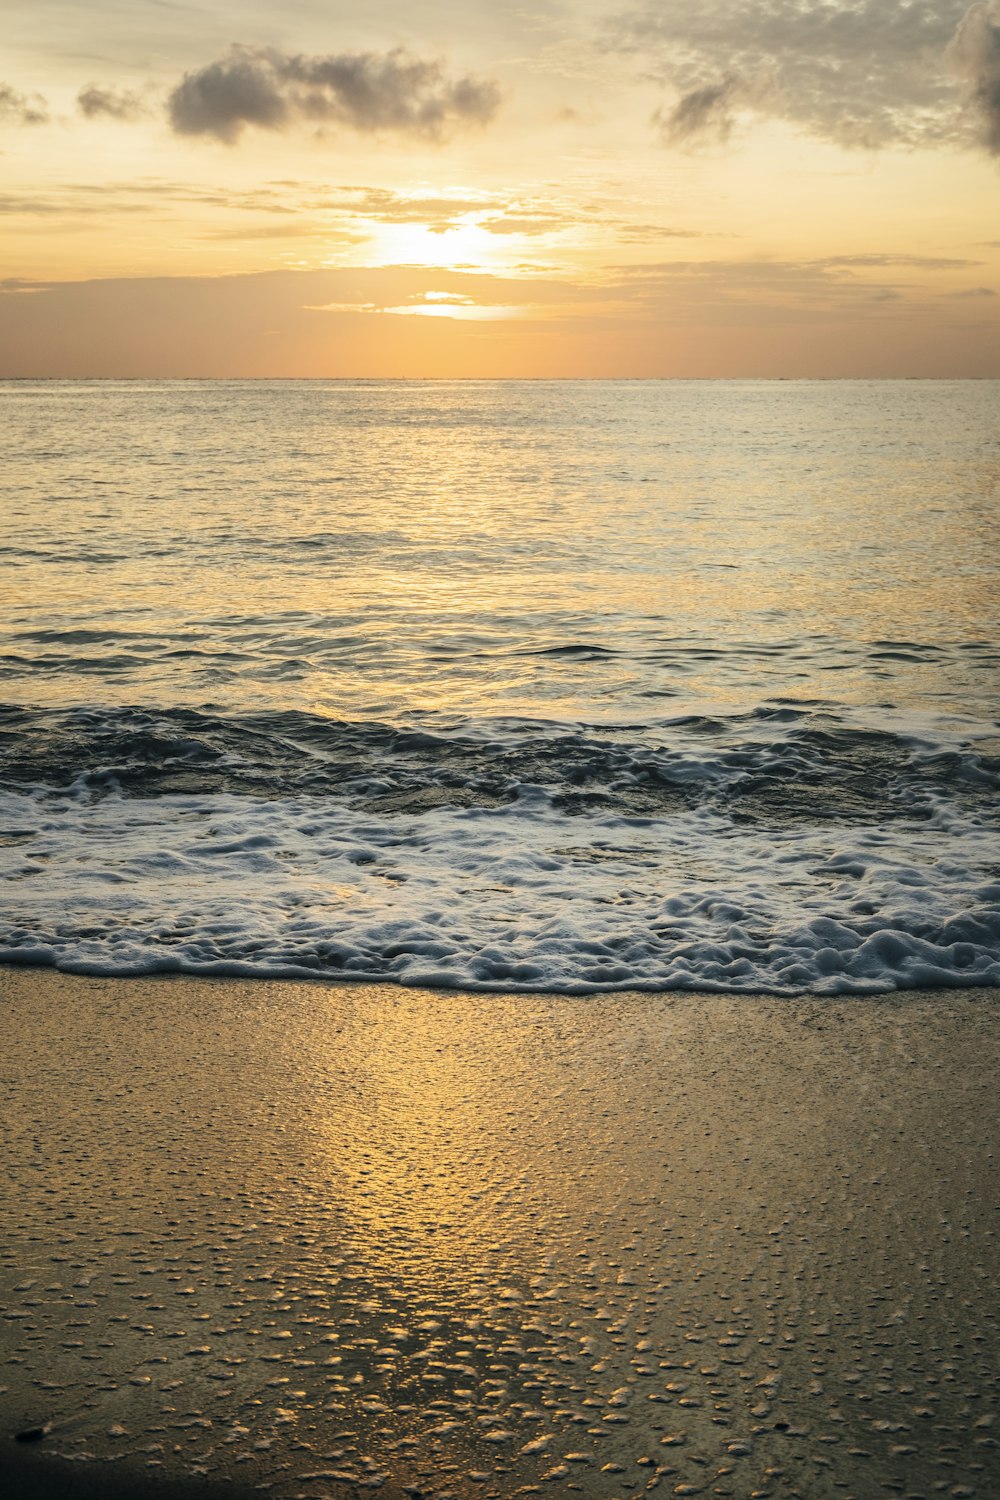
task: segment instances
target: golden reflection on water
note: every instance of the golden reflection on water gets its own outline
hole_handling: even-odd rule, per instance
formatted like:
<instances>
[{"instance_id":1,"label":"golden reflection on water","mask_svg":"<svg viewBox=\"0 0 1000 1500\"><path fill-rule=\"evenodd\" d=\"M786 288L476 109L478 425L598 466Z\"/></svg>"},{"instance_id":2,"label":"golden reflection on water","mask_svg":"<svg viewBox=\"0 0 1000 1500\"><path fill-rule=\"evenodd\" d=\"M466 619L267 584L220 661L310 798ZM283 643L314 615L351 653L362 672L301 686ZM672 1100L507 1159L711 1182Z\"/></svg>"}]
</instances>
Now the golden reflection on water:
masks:
<instances>
[{"instance_id":1,"label":"golden reflection on water","mask_svg":"<svg viewBox=\"0 0 1000 1500\"><path fill-rule=\"evenodd\" d=\"M8 691L38 699L321 705L347 716L420 710L582 717L616 703L624 719L640 718L657 697L753 705L787 685L794 696L872 700L891 679L895 696L932 703L957 677L928 658L891 671L861 648L884 638L943 644L989 635L997 611L989 557L998 471L976 436L988 430L989 390L975 386L649 384L280 385L108 387L101 402L46 391L8 409L16 442L6 476L14 605L8 624ZM558 660L534 653L569 643L601 649L602 659ZM753 650L780 646L786 655L767 662Z\"/></svg>"}]
</instances>

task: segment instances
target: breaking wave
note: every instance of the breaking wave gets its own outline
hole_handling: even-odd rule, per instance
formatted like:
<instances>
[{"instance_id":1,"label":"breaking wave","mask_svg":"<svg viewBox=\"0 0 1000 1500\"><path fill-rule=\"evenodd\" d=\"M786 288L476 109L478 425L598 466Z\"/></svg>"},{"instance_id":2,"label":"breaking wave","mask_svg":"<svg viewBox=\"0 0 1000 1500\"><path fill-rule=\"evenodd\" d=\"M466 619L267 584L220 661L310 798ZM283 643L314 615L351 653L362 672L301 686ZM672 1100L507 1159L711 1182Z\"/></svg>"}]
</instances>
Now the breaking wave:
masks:
<instances>
[{"instance_id":1,"label":"breaking wave","mask_svg":"<svg viewBox=\"0 0 1000 1500\"><path fill-rule=\"evenodd\" d=\"M507 990L685 989L836 993L1000 983L1000 744L975 736L872 728L845 709L775 703L731 716L690 715L636 730L511 719L442 722L429 713L406 725L342 722L300 711L221 714L206 710L8 708L0 712L0 838L5 868L0 960L108 975L171 971L394 980L399 983Z\"/></svg>"}]
</instances>

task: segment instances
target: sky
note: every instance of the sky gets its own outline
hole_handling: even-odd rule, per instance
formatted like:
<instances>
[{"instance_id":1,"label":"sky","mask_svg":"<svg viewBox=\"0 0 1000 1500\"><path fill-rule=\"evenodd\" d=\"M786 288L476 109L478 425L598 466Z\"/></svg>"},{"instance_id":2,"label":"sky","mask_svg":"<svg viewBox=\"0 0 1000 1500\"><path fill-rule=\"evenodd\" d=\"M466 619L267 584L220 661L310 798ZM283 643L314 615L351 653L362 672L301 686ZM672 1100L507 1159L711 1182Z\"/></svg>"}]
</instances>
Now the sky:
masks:
<instances>
[{"instance_id":1,"label":"sky","mask_svg":"<svg viewBox=\"0 0 1000 1500\"><path fill-rule=\"evenodd\" d=\"M1000 377L1000 0L533 0L213 0L36 0L7 9L0 60L0 377Z\"/></svg>"}]
</instances>

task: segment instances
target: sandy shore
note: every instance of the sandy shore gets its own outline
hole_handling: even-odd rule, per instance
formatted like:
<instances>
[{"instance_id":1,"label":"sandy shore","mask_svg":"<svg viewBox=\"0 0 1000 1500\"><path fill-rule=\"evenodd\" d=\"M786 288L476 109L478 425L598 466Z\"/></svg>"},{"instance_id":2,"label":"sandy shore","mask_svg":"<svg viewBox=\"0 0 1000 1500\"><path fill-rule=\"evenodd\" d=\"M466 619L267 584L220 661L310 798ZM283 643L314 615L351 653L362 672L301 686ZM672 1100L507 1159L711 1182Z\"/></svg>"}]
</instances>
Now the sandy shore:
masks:
<instances>
[{"instance_id":1,"label":"sandy shore","mask_svg":"<svg viewBox=\"0 0 1000 1500\"><path fill-rule=\"evenodd\" d=\"M0 1267L0 1468L14 1497L239 1495L505 1497L517 1494L791 1496L995 1496L1000 1492L997 1221L999 991L971 991L823 1001L709 996L504 997L326 985L176 979L112 981L3 970L5 1139Z\"/></svg>"}]
</instances>

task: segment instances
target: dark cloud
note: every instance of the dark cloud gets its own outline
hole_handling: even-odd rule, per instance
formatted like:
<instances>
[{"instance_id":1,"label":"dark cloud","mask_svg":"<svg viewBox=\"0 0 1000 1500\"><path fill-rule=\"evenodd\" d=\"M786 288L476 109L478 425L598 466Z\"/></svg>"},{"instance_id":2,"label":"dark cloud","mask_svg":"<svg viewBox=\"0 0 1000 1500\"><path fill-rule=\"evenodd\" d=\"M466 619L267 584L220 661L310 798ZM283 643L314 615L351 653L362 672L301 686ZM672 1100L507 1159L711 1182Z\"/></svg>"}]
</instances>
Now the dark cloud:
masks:
<instances>
[{"instance_id":1,"label":"dark cloud","mask_svg":"<svg viewBox=\"0 0 1000 1500\"><path fill-rule=\"evenodd\" d=\"M717 83L694 89L683 95L670 112L657 111L654 117L665 143L672 144L705 141L724 142L731 134L735 121L734 110L740 101L741 81L732 74Z\"/></svg>"},{"instance_id":2,"label":"dark cloud","mask_svg":"<svg viewBox=\"0 0 1000 1500\"><path fill-rule=\"evenodd\" d=\"M228 143L234 142L247 124L274 131L286 127L291 112L278 81L267 63L249 53L234 53L228 58L186 75L169 96L168 109L172 128L179 134L212 135Z\"/></svg>"},{"instance_id":3,"label":"dark cloud","mask_svg":"<svg viewBox=\"0 0 1000 1500\"><path fill-rule=\"evenodd\" d=\"M87 119L104 118L121 121L131 121L142 117L146 112L141 97L132 91L115 89L95 84L91 84L81 90L77 97L77 108Z\"/></svg>"},{"instance_id":4,"label":"dark cloud","mask_svg":"<svg viewBox=\"0 0 1000 1500\"><path fill-rule=\"evenodd\" d=\"M949 48L949 59L964 87L968 102L976 120L985 146L994 155L1000 155L1000 6L996 0L972 5L963 18Z\"/></svg>"},{"instance_id":5,"label":"dark cloud","mask_svg":"<svg viewBox=\"0 0 1000 1500\"><path fill-rule=\"evenodd\" d=\"M0 82L0 123L9 123L25 125L44 124L49 118L47 104L43 97L37 94L26 95L6 84Z\"/></svg>"},{"instance_id":6,"label":"dark cloud","mask_svg":"<svg viewBox=\"0 0 1000 1500\"><path fill-rule=\"evenodd\" d=\"M288 55L275 49L233 48L226 57L186 75L169 96L168 109L172 128L180 134L213 136L227 143L234 143L246 126L279 131L298 121L342 125L364 132L396 131L432 139L442 138L455 125L485 123L496 113L501 95L495 82L467 77L449 79L439 61L420 59L400 49L383 54L366 53L325 56Z\"/></svg>"},{"instance_id":7,"label":"dark cloud","mask_svg":"<svg viewBox=\"0 0 1000 1500\"><path fill-rule=\"evenodd\" d=\"M687 0L643 0L615 23L612 34L617 47L640 58L647 75L672 89L676 101L655 120L667 142L687 143L726 138L740 109L782 119L812 134L848 146L873 147L922 145L966 139L946 54L959 26L967 31L964 63L981 107L999 112L996 23L983 14L964 20L969 0L718 0L699 6ZM969 15L987 12L987 6L975 5Z\"/></svg>"}]
</instances>

